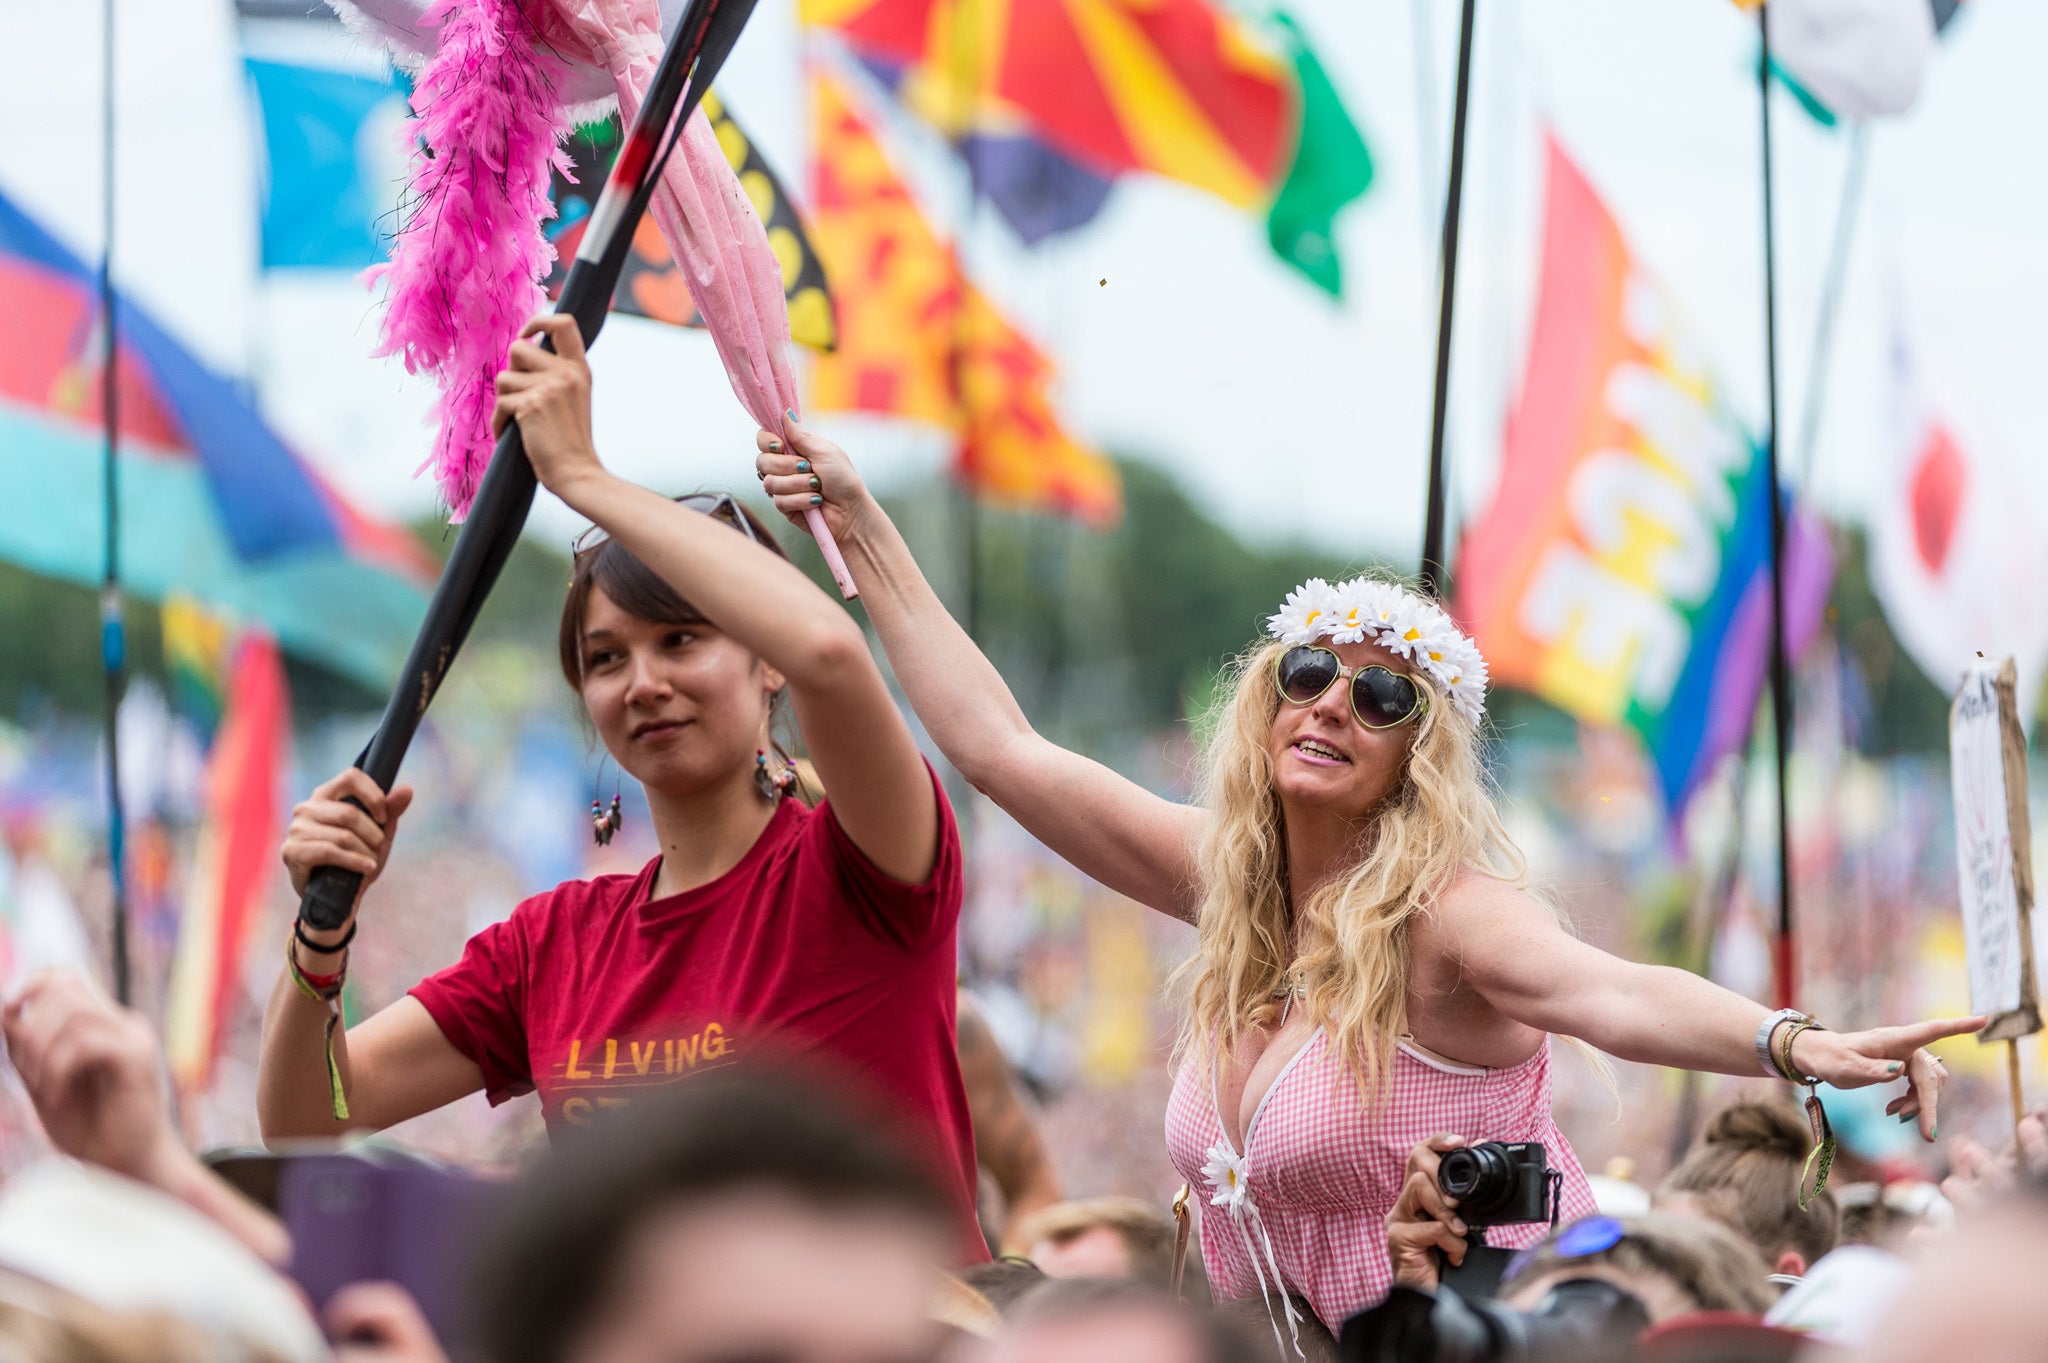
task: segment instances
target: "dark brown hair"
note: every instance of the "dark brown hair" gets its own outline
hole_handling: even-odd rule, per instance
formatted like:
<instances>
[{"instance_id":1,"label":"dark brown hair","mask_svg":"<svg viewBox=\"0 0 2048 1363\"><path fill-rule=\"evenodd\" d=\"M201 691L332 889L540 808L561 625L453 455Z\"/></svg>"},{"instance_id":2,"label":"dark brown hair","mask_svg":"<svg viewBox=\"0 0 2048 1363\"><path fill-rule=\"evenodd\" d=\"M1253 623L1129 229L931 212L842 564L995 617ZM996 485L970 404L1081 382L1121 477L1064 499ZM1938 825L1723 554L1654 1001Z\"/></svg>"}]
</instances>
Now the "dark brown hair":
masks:
<instances>
[{"instance_id":1,"label":"dark brown hair","mask_svg":"<svg viewBox=\"0 0 2048 1363\"><path fill-rule=\"evenodd\" d=\"M862 1097L834 1089L830 1077L809 1068L756 1067L753 1071L706 1074L649 1094L588 1129L575 1131L509 1193L493 1232L483 1237L471 1267L469 1304L479 1357L497 1363L560 1363L600 1311L639 1230L670 1211L737 1192L756 1191L787 1197L821 1214L875 1212L895 1215L943 1235L952 1225L949 1205L918 1164L891 1139L887 1123Z\"/></svg>"},{"instance_id":2,"label":"dark brown hair","mask_svg":"<svg viewBox=\"0 0 2048 1363\"><path fill-rule=\"evenodd\" d=\"M1799 1191L1811 1142L1805 1122L1795 1109L1781 1102L1742 1101L1729 1104L1712 1117L1699 1143L1659 1186L1659 1193L1686 1193L1698 1198L1705 1211L1746 1238L1770 1261L1789 1248L1800 1254L1809 1266L1836 1246L1841 1214L1833 1193L1824 1190L1800 1210Z\"/></svg>"},{"instance_id":3,"label":"dark brown hair","mask_svg":"<svg viewBox=\"0 0 2048 1363\"><path fill-rule=\"evenodd\" d=\"M682 625L705 623L707 619L655 572L616 541L608 538L574 557L570 586L562 608L558 634L558 651L561 670L571 688L580 692L583 679L581 644L591 588L596 587L627 613L656 623ZM771 529L735 498L731 504L750 526L757 542L780 557L788 558Z\"/></svg>"}]
</instances>

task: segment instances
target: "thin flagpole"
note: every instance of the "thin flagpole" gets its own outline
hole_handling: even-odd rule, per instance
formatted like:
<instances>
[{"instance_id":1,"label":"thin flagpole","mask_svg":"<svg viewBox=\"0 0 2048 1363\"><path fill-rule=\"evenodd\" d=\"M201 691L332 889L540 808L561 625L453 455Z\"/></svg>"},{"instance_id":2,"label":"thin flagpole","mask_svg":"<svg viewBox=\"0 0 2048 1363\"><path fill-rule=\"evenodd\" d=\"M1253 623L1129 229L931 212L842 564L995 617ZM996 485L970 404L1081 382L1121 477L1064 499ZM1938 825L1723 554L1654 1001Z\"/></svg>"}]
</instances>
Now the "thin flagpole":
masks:
<instances>
[{"instance_id":1,"label":"thin flagpole","mask_svg":"<svg viewBox=\"0 0 2048 1363\"><path fill-rule=\"evenodd\" d=\"M1853 124L1834 231L1813 340L1796 457L1801 483L1810 477L1817 454L1818 438L1824 405L1827 372L1831 358L1835 325L1840 309L1862 198L1861 189L1868 161L1868 124L1860 119Z\"/></svg>"},{"instance_id":2,"label":"thin flagpole","mask_svg":"<svg viewBox=\"0 0 2048 1363\"><path fill-rule=\"evenodd\" d=\"M115 221L115 2L103 0L103 247L99 283L103 347L101 380L104 430L103 477L104 514L103 575L100 606L108 811L108 849L111 892L111 965L115 998L125 1006L131 997L125 852L125 824L119 763L118 716L124 687L125 655L123 594L120 580L118 470L118 330L112 273Z\"/></svg>"},{"instance_id":3,"label":"thin flagpole","mask_svg":"<svg viewBox=\"0 0 2048 1363\"><path fill-rule=\"evenodd\" d=\"M1426 594L1440 594L1447 585L1445 566L1445 435L1451 343L1475 9L1475 0L1463 0L1462 6L1453 123L1440 260L1440 302L1428 484L1421 569L1422 586Z\"/></svg>"},{"instance_id":4,"label":"thin flagpole","mask_svg":"<svg viewBox=\"0 0 2048 1363\"><path fill-rule=\"evenodd\" d=\"M1774 991L1777 1007L1792 1008L1797 986L1793 893L1789 849L1788 767L1792 725L1792 698L1784 635L1785 599L1784 581L1785 521L1780 489L1778 450L1779 423L1775 311L1775 228L1773 191L1770 54L1767 3L1758 5L1758 22L1762 48L1759 69L1761 139L1767 427L1764 450L1770 498L1772 618L1770 669L1776 771L1779 902L1774 957Z\"/></svg>"}]
</instances>

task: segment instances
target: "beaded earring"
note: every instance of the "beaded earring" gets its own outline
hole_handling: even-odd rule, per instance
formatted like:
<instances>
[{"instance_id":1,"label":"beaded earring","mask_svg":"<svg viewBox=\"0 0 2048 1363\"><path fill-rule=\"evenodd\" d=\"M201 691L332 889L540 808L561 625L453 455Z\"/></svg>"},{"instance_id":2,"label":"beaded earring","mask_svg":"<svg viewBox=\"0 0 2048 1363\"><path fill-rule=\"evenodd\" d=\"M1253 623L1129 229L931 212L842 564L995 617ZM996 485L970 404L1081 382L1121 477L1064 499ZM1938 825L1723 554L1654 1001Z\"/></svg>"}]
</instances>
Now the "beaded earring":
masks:
<instances>
[{"instance_id":1,"label":"beaded earring","mask_svg":"<svg viewBox=\"0 0 2048 1363\"><path fill-rule=\"evenodd\" d=\"M614 836L623 826L622 806L618 789L615 782L615 791L608 810L601 805L599 797L594 795L591 808L592 831L595 843L600 846L608 846Z\"/></svg>"},{"instance_id":2,"label":"beaded earring","mask_svg":"<svg viewBox=\"0 0 2048 1363\"><path fill-rule=\"evenodd\" d=\"M792 766L785 765L779 772L772 770L767 750L757 749L757 764L755 772L755 783L762 797L772 803L789 793L795 784L796 775Z\"/></svg>"}]
</instances>

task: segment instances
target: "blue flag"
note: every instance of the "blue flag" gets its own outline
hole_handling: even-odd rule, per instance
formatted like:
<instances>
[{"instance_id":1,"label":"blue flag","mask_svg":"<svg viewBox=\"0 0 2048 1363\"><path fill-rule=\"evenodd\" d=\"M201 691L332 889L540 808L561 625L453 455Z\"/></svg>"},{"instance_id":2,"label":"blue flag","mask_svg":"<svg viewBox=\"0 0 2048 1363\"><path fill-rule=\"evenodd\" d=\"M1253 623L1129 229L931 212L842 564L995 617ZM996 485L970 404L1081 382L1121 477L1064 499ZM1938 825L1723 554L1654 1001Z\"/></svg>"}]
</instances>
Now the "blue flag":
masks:
<instances>
[{"instance_id":1,"label":"blue flag","mask_svg":"<svg viewBox=\"0 0 2048 1363\"><path fill-rule=\"evenodd\" d=\"M265 160L261 241L262 267L356 269L374 264L388 255L389 226L380 222L395 209L396 192L380 176L380 114L388 104L402 112L404 96L395 79L250 58L245 61L260 106Z\"/></svg>"}]
</instances>

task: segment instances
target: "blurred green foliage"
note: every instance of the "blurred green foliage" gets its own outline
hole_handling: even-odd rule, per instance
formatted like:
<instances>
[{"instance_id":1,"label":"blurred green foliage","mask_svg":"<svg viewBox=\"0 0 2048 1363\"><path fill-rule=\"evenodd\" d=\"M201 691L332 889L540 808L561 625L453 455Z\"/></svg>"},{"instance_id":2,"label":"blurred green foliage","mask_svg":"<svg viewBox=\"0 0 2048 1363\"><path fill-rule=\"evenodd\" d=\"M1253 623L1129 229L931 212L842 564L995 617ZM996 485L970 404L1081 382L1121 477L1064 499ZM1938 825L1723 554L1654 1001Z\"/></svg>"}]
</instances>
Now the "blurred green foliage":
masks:
<instances>
[{"instance_id":1,"label":"blurred green foliage","mask_svg":"<svg viewBox=\"0 0 2048 1363\"><path fill-rule=\"evenodd\" d=\"M883 499L942 597L971 626L1037 725L1060 740L1118 762L1166 725L1201 713L1228 659L1262 637L1263 620L1290 588L1313 574L1333 578L1385 563L1361 544L1351 558L1305 543L1248 541L1207 512L1160 464L1124 459L1125 516L1106 534L1059 518L974 506L947 480L927 479ZM52 709L97 716L101 692L95 591L0 567L0 715L28 723ZM1885 621L1869 582L1862 531L1849 526L1834 531L1838 566L1828 619L1870 693L1864 749L1877 754L1945 749L1947 699L1911 664ZM532 650L532 665L552 675L558 612L569 574L567 547L529 536L517 547L475 627L474 638ZM290 681L300 719L380 709L384 697L316 668L292 664ZM1501 691L1490 708L1499 727L1526 737L1570 740L1572 721L1533 698ZM128 611L130 674L162 680L161 634L154 605L131 601ZM818 555L801 532L770 515L792 557L826 590L833 590ZM412 527L430 551L445 559L455 532L434 519Z\"/></svg>"}]
</instances>

